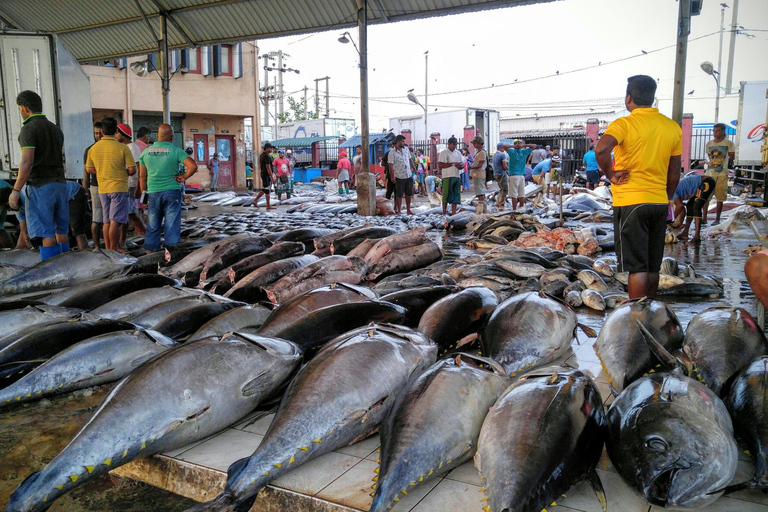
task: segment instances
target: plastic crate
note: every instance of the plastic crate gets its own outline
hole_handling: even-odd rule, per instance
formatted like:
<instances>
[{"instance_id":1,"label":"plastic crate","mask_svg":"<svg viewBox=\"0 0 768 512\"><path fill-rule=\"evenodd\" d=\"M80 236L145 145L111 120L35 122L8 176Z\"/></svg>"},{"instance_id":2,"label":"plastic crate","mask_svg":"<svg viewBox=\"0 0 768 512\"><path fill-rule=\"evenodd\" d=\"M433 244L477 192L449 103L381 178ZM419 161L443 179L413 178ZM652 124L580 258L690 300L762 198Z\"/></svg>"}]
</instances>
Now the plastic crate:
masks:
<instances>
[{"instance_id":1,"label":"plastic crate","mask_svg":"<svg viewBox=\"0 0 768 512\"><path fill-rule=\"evenodd\" d=\"M304 169L294 169L294 182L298 182L309 183L312 179L320 177L321 173L321 169L317 168L308 168Z\"/></svg>"}]
</instances>

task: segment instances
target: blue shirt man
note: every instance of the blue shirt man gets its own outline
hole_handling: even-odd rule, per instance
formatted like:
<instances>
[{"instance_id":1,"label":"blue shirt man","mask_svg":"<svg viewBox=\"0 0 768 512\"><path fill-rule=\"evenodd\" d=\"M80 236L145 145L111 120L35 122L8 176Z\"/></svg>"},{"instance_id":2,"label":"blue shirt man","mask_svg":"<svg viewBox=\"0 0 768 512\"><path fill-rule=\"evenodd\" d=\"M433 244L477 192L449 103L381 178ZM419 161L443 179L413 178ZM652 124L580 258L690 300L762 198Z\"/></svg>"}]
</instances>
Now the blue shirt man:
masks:
<instances>
[{"instance_id":1,"label":"blue shirt man","mask_svg":"<svg viewBox=\"0 0 768 512\"><path fill-rule=\"evenodd\" d=\"M586 166L586 171L598 171L599 167L594 149L592 148L585 154L583 158L583 162Z\"/></svg>"},{"instance_id":2,"label":"blue shirt man","mask_svg":"<svg viewBox=\"0 0 768 512\"><path fill-rule=\"evenodd\" d=\"M533 176L544 174L542 173L548 172L551 168L551 159L547 159L543 160L534 167L533 172Z\"/></svg>"},{"instance_id":3,"label":"blue shirt man","mask_svg":"<svg viewBox=\"0 0 768 512\"><path fill-rule=\"evenodd\" d=\"M678 198L684 201L695 195L701 185L702 177L699 175L691 175L680 180L675 190L673 197L673 201Z\"/></svg>"},{"instance_id":4,"label":"blue shirt man","mask_svg":"<svg viewBox=\"0 0 768 512\"><path fill-rule=\"evenodd\" d=\"M509 184L509 195L511 199L513 210L516 210L518 206L522 207L525 201L524 197L526 166L526 162L536 145L532 144L526 144L520 139L515 139L513 147L509 147L505 143L504 148L509 158L508 166Z\"/></svg>"}]
</instances>

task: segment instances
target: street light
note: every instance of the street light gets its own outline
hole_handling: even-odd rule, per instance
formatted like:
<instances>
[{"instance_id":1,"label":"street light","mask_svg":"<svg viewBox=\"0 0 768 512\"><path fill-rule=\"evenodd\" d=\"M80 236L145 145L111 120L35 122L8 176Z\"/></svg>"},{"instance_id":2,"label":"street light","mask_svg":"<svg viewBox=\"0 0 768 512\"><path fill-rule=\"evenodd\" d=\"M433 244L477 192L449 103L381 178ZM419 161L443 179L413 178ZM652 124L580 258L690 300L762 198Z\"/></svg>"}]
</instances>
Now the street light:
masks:
<instances>
[{"instance_id":1,"label":"street light","mask_svg":"<svg viewBox=\"0 0 768 512\"><path fill-rule=\"evenodd\" d=\"M351 35L348 31L345 31L338 39L339 43L346 44L351 42L352 44L355 48L358 54L360 54L360 52Z\"/></svg>"},{"instance_id":2,"label":"street light","mask_svg":"<svg viewBox=\"0 0 768 512\"><path fill-rule=\"evenodd\" d=\"M716 100L715 105L714 124L718 123L719 117L720 86L720 75L719 71L715 69L712 63L708 61L704 61L706 62L702 62L700 66L703 71L714 78L716 82Z\"/></svg>"}]
</instances>

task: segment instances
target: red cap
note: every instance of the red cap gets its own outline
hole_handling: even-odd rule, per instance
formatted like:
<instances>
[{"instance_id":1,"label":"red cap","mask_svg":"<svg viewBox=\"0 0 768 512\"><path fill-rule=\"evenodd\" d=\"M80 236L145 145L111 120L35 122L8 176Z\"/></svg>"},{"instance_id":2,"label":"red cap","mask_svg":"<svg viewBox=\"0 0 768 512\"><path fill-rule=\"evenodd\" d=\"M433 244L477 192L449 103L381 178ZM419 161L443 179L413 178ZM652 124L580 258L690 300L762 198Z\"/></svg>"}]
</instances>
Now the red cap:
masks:
<instances>
[{"instance_id":1,"label":"red cap","mask_svg":"<svg viewBox=\"0 0 768 512\"><path fill-rule=\"evenodd\" d=\"M127 137L132 138L133 132L132 134L132 130L128 125L120 123L122 124L118 124L117 128L121 133Z\"/></svg>"}]
</instances>

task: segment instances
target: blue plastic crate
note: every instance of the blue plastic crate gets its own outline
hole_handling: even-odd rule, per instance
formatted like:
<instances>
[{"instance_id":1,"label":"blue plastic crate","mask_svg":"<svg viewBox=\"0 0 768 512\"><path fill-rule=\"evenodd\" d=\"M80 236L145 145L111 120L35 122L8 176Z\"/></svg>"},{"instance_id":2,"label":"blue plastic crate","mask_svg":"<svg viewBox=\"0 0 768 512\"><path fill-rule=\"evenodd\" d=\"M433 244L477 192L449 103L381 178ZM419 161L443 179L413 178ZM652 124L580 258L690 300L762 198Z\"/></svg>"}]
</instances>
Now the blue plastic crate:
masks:
<instances>
[{"instance_id":1,"label":"blue plastic crate","mask_svg":"<svg viewBox=\"0 0 768 512\"><path fill-rule=\"evenodd\" d=\"M317 168L308 168L304 169L294 169L294 182L301 182L308 183L313 179L321 176L321 169Z\"/></svg>"}]
</instances>

